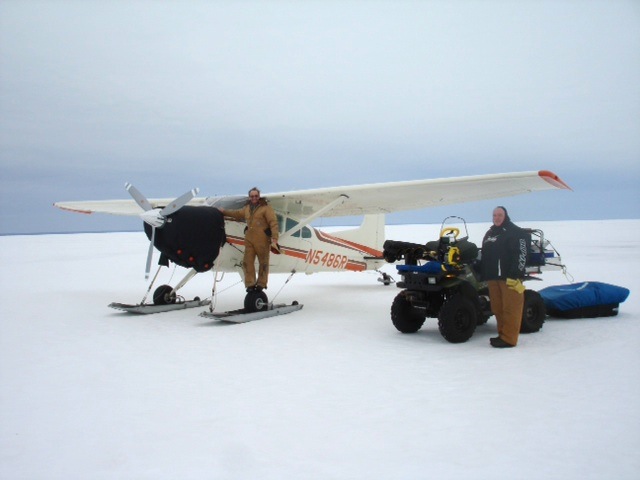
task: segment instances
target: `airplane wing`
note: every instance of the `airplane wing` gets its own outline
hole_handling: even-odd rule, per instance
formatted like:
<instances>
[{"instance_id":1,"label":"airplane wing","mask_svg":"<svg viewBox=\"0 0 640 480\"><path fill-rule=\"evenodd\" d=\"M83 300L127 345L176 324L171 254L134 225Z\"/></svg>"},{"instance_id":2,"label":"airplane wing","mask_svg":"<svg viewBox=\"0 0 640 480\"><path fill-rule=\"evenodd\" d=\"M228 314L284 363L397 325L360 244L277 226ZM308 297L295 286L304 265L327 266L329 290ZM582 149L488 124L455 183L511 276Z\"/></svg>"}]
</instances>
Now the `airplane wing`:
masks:
<instances>
[{"instance_id":1,"label":"airplane wing","mask_svg":"<svg viewBox=\"0 0 640 480\"><path fill-rule=\"evenodd\" d=\"M83 214L102 213L115 215L132 216L139 216L142 212L142 210L133 199L116 200L80 201L60 202L54 203L54 206L61 209ZM208 198L202 197L196 197L189 201L186 205L201 206L222 206L226 208L240 208L247 200L246 196L227 196L225 197L212 197ZM176 199L170 198L164 198L160 199L147 199L152 208L158 208L166 206Z\"/></svg>"},{"instance_id":2,"label":"airplane wing","mask_svg":"<svg viewBox=\"0 0 640 480\"><path fill-rule=\"evenodd\" d=\"M419 209L516 195L537 191L555 189L571 189L558 176L550 171L539 171L508 173L384 183L265 194L274 209L296 215L311 215L333 202L337 202L329 211L323 212L322 217L333 217L372 214L384 214L398 211Z\"/></svg>"},{"instance_id":3,"label":"airplane wing","mask_svg":"<svg viewBox=\"0 0 640 480\"><path fill-rule=\"evenodd\" d=\"M536 191L555 189L571 189L558 176L550 171L538 171L480 175L434 179L370 184L324 188L264 194L275 210L297 216L307 216L316 214L325 208L320 217L354 216L387 213L511 196ZM133 199L119 200L64 202L53 203L55 207L80 213L102 213L138 216L142 211ZM231 197L195 197L187 205L219 205L228 208L234 208L246 201L246 197L235 196ZM167 206L173 199L149 199L152 208Z\"/></svg>"}]
</instances>

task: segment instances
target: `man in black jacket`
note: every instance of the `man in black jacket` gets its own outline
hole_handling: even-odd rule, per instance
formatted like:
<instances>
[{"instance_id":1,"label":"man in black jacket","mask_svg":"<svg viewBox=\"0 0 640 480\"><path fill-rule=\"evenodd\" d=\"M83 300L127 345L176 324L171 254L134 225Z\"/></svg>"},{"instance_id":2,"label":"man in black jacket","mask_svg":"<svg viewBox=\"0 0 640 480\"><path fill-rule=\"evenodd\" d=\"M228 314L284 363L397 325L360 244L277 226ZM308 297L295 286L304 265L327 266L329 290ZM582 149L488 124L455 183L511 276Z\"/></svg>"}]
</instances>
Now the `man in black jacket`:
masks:
<instances>
[{"instance_id":1,"label":"man in black jacket","mask_svg":"<svg viewBox=\"0 0 640 480\"><path fill-rule=\"evenodd\" d=\"M522 282L525 272L528 249L528 236L523 230L512 223L505 208L500 206L493 209L493 224L484 237L482 245L482 254L481 265L482 279L488 283L491 309L496 318L499 336L491 339L491 346L498 348L507 348L516 346L522 321L525 288Z\"/></svg>"}]
</instances>

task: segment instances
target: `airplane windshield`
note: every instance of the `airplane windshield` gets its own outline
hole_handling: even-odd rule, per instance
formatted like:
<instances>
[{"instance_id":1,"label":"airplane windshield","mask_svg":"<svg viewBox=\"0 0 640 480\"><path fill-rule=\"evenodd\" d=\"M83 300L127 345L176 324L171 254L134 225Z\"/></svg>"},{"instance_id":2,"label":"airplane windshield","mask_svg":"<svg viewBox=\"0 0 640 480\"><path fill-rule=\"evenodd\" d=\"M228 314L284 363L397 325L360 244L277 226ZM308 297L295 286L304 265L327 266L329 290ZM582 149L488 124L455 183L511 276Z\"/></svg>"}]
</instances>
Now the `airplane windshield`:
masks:
<instances>
[{"instance_id":1,"label":"airplane windshield","mask_svg":"<svg viewBox=\"0 0 640 480\"><path fill-rule=\"evenodd\" d=\"M232 210L236 210L242 208L247 202L247 196L223 196L217 197L213 196L211 197L207 197L206 202L205 200L206 205L214 207L222 207L226 209Z\"/></svg>"}]
</instances>

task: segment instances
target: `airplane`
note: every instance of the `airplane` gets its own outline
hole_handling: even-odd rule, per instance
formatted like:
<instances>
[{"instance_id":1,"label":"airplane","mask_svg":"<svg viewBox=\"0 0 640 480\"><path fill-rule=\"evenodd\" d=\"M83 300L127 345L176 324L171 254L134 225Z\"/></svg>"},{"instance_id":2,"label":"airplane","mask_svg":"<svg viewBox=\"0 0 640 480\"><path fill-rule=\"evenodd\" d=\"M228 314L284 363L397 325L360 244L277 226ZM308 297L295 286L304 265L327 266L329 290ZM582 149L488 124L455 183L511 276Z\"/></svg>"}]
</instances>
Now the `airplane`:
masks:
<instances>
[{"instance_id":1,"label":"airplane","mask_svg":"<svg viewBox=\"0 0 640 480\"><path fill-rule=\"evenodd\" d=\"M270 193L263 194L276 213L280 232L279 238L280 254L270 255L270 273L305 273L378 270L385 262L383 253L385 213L448 205L522 194L536 191L571 188L552 171L533 171L379 183ZM87 214L101 213L142 217L145 232L150 241L145 274L148 279L154 246L160 252L159 267L146 293L150 292L162 266L169 266L170 261L189 270L186 276L174 287L163 285L154 290L153 305L170 305L176 303L176 292L198 273L209 271L242 273L245 223L225 218L217 208L240 209L248 200L247 195L196 197L200 190L194 189L175 199L148 199L128 182L125 187L133 199L57 202L53 206L68 211ZM360 227L329 233L310 226L315 219L342 216L364 216ZM249 291L244 300L245 311L252 312L267 308L268 299L264 291Z\"/></svg>"}]
</instances>

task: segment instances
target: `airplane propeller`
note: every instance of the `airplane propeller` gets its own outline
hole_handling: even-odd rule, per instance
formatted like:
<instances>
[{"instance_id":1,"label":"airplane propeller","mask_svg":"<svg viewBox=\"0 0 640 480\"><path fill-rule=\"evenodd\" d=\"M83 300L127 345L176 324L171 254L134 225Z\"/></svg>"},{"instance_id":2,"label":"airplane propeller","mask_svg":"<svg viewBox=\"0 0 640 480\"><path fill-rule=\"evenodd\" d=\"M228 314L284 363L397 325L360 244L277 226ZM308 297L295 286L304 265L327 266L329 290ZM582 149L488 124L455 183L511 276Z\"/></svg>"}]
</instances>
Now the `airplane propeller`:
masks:
<instances>
[{"instance_id":1,"label":"airplane propeller","mask_svg":"<svg viewBox=\"0 0 640 480\"><path fill-rule=\"evenodd\" d=\"M135 187L127 182L125 188L136 202L144 211L139 215L145 223L149 224L152 228L152 233L147 258L145 272L145 279L149 278L150 269L152 260L156 228L162 228L166 222L166 218L177 211L185 205L198 194L199 189L195 188L177 198L161 209L159 208L153 208L151 204L143 194Z\"/></svg>"}]
</instances>

